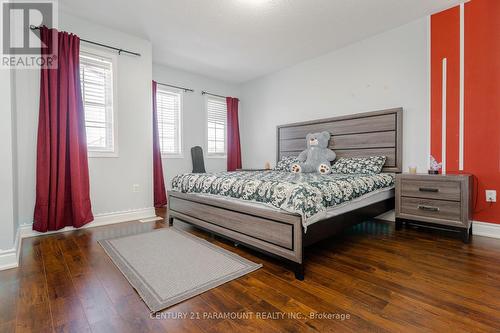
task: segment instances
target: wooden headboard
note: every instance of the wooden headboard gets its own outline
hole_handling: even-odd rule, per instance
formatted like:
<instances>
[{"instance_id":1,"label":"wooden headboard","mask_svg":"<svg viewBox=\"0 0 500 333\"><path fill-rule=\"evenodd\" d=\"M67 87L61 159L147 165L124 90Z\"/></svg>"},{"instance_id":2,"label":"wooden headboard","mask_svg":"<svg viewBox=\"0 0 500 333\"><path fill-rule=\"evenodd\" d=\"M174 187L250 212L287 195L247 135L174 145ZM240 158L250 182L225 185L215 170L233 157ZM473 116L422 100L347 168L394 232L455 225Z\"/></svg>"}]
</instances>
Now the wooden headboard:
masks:
<instances>
[{"instance_id":1,"label":"wooden headboard","mask_svg":"<svg viewBox=\"0 0 500 333\"><path fill-rule=\"evenodd\" d=\"M337 157L358 157L380 155L388 157L383 172L402 172L402 151L403 141L402 124L403 108L397 108L384 110L303 122L277 126L277 162L284 156L297 155L306 148L306 134L327 131L332 135L329 148L336 152Z\"/></svg>"}]
</instances>

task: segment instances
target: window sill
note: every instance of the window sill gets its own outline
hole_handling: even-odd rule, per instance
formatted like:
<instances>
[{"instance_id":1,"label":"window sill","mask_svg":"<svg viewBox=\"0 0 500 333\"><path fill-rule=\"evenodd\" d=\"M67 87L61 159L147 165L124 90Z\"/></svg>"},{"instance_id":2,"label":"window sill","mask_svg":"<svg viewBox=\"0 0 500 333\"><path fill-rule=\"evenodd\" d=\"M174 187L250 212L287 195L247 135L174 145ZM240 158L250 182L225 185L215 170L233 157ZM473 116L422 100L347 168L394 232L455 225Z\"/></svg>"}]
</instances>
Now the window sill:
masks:
<instances>
[{"instance_id":1,"label":"window sill","mask_svg":"<svg viewBox=\"0 0 500 333\"><path fill-rule=\"evenodd\" d=\"M88 158L117 158L119 157L118 152L114 152L96 151L88 151Z\"/></svg>"},{"instance_id":2,"label":"window sill","mask_svg":"<svg viewBox=\"0 0 500 333\"><path fill-rule=\"evenodd\" d=\"M227 157L227 155L207 155L207 158L210 159L226 159Z\"/></svg>"},{"instance_id":3,"label":"window sill","mask_svg":"<svg viewBox=\"0 0 500 333\"><path fill-rule=\"evenodd\" d=\"M184 155L182 154L162 154L161 157L163 159L183 159L184 157Z\"/></svg>"}]
</instances>

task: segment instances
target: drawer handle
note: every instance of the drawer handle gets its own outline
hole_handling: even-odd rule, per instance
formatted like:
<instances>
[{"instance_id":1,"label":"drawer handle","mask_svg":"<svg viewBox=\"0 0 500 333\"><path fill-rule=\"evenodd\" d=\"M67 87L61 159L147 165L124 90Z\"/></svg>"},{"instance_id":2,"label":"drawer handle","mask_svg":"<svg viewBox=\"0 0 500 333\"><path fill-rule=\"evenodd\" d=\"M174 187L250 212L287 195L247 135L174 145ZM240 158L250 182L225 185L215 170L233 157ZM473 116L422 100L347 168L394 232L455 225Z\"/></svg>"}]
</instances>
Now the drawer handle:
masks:
<instances>
[{"instance_id":1,"label":"drawer handle","mask_svg":"<svg viewBox=\"0 0 500 333\"><path fill-rule=\"evenodd\" d=\"M437 207L428 206L424 205L420 205L419 204L418 209L428 211L438 212L440 209Z\"/></svg>"},{"instance_id":2,"label":"drawer handle","mask_svg":"<svg viewBox=\"0 0 500 333\"><path fill-rule=\"evenodd\" d=\"M420 186L419 191L424 192L431 192L435 193L439 192L439 189L435 188L431 188L421 187Z\"/></svg>"},{"instance_id":3,"label":"drawer handle","mask_svg":"<svg viewBox=\"0 0 500 333\"><path fill-rule=\"evenodd\" d=\"M439 189L435 188L427 187L420 187L417 189L421 192L431 192L435 193L439 192Z\"/></svg>"}]
</instances>

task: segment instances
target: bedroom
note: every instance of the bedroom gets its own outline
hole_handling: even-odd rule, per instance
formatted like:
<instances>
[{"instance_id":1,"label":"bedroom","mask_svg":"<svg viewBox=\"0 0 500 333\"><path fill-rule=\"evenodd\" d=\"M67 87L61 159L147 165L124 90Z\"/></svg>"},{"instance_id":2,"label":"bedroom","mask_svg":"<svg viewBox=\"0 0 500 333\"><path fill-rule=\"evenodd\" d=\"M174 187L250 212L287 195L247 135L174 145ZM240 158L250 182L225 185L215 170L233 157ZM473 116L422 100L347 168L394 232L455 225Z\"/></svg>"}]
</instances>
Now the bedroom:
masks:
<instances>
[{"instance_id":1,"label":"bedroom","mask_svg":"<svg viewBox=\"0 0 500 333\"><path fill-rule=\"evenodd\" d=\"M500 289L498 263L500 259L500 213L495 196L499 186L500 56L500 2L493 0L432 0L325 1L282 0L152 1L64 1L9 1L2 3L1 135L0 284L0 332L88 331L380 331L498 331L500 327Z\"/></svg>"}]
</instances>

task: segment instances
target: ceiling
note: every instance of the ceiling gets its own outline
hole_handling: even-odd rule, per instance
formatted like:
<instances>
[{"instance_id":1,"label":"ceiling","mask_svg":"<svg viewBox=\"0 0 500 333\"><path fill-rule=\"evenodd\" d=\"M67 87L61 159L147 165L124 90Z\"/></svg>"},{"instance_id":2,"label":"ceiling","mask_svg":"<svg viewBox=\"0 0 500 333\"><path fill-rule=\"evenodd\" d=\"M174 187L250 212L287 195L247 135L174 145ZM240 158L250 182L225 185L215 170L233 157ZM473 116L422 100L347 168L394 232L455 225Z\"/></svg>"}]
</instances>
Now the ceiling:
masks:
<instances>
[{"instance_id":1,"label":"ceiling","mask_svg":"<svg viewBox=\"0 0 500 333\"><path fill-rule=\"evenodd\" d=\"M141 1L121 0L59 0L60 9L76 16L150 40L153 46L153 62L232 82L243 82L271 73L300 62L326 53L462 2L458 0L145 0Z\"/></svg>"}]
</instances>

